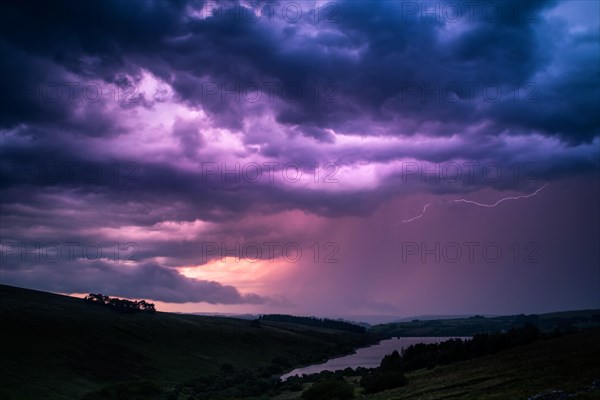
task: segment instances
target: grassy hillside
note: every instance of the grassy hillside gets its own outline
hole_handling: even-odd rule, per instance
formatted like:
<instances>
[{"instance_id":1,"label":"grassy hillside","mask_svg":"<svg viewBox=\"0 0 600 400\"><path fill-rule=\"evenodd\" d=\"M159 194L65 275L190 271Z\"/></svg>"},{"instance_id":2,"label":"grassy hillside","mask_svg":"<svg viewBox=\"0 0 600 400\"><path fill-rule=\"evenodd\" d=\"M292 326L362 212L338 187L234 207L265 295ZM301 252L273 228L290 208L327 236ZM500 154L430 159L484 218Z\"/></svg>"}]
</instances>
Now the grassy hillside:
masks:
<instances>
[{"instance_id":1,"label":"grassy hillside","mask_svg":"<svg viewBox=\"0 0 600 400\"><path fill-rule=\"evenodd\" d=\"M251 320L166 313L122 314L108 308L86 303L81 299L0 285L0 400L55 399L159 399L168 398L153 392L158 387L167 395L187 382L173 399L189 399L190 388L201 383L196 379L218 373L226 363L237 371L244 369L275 374L298 365L312 363L332 355L343 353L374 340L374 335L365 335L286 322L263 321L258 328ZM507 350L494 355L408 373L408 386L372 395L364 395L356 377L347 378L353 385L357 398L372 400L440 400L456 399L467 400L526 399L535 394L557 389L578 393L577 399L600 399L600 392L584 393L584 389L600 377L600 329L590 328L577 333ZM522 322L522 316L409 322L416 329L403 331L412 336L451 329L491 330L509 327ZM589 327L594 325L598 310L537 315L537 325L547 328L558 325ZM406 325L386 325L377 327L382 335L399 329L408 329ZM300 399L300 391L270 396L278 400Z\"/></svg>"},{"instance_id":2,"label":"grassy hillside","mask_svg":"<svg viewBox=\"0 0 600 400\"><path fill-rule=\"evenodd\" d=\"M470 400L525 400L531 396L557 389L578 394L577 399L600 399L600 391L589 393L583 393L584 389L600 378L600 330L593 329L555 339L539 342L505 351L489 356L445 366L439 366L431 370L421 370L408 374L409 384L405 387L368 396L368 400L447 400L451 399Z\"/></svg>"},{"instance_id":3,"label":"grassy hillside","mask_svg":"<svg viewBox=\"0 0 600 400\"><path fill-rule=\"evenodd\" d=\"M263 323L260 328L252 326L250 320L165 313L145 314L121 314L110 309L85 303L83 299L0 285L0 314L2 339L0 343L0 399L28 400L75 399L110 384L127 381L153 381L164 389L193 378L217 372L225 362L239 368L255 369L268 366L275 372L279 368L271 362L277 357L286 359L291 366L311 363L329 356L347 352L353 347L365 344L368 338L363 335L291 324Z\"/></svg>"},{"instance_id":4,"label":"grassy hillside","mask_svg":"<svg viewBox=\"0 0 600 400\"><path fill-rule=\"evenodd\" d=\"M538 327L543 331L550 331L556 328L563 330L571 328L583 329L587 328L600 327L600 309L550 313L537 315L520 315L489 317L478 316L463 318L428 320L415 320L408 322L400 322L376 325L371 331L384 337L403 336L471 336L478 333L502 331L529 323Z\"/></svg>"},{"instance_id":5,"label":"grassy hillside","mask_svg":"<svg viewBox=\"0 0 600 400\"><path fill-rule=\"evenodd\" d=\"M355 399L374 400L526 400L534 395L550 393L554 390L560 390L576 396L570 397L579 400L600 399L600 329L591 329L553 339L545 340L503 351L496 354L447 365L441 365L431 369L423 369L407 373L408 384L402 387L385 391L375 394L365 395L359 384L360 376L351 376L344 378L354 387ZM273 400L301 400L301 393L287 391ZM568 397L545 397L544 400L566 399ZM595 381L596 389L588 391ZM305 391L312 383L305 383Z\"/></svg>"}]
</instances>

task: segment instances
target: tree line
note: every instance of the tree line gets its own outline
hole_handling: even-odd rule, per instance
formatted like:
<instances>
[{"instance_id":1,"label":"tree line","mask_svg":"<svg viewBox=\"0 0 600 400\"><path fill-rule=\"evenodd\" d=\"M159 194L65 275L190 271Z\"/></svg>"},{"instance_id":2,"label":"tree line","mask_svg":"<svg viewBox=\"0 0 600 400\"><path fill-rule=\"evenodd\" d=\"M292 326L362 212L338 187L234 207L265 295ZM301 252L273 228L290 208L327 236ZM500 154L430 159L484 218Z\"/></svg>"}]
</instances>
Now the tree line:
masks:
<instances>
[{"instance_id":1,"label":"tree line","mask_svg":"<svg viewBox=\"0 0 600 400\"><path fill-rule=\"evenodd\" d=\"M324 318L310 317L295 316L284 314L267 314L259 316L259 320L264 321L268 321L292 323L328 328L347 331L361 334L366 333L366 328L349 322Z\"/></svg>"},{"instance_id":2,"label":"tree line","mask_svg":"<svg viewBox=\"0 0 600 400\"><path fill-rule=\"evenodd\" d=\"M525 326L511 329L505 332L485 333L476 334L470 340L452 339L439 343L426 344L422 343L411 345L400 352L396 350L382 359L380 366L363 375L359 384L365 389L365 393L373 393L405 385L409 382L404 375L404 373L424 368L432 369L438 365L445 365L493 354L506 350L538 341L554 338L573 332L556 330L548 333L543 333L535 325L527 324Z\"/></svg>"},{"instance_id":3,"label":"tree line","mask_svg":"<svg viewBox=\"0 0 600 400\"><path fill-rule=\"evenodd\" d=\"M143 300L137 301L133 301L111 297L105 295L93 293L86 295L84 299L87 303L105 306L114 310L125 313L143 312L154 313L156 309L154 304Z\"/></svg>"},{"instance_id":4,"label":"tree line","mask_svg":"<svg viewBox=\"0 0 600 400\"><path fill-rule=\"evenodd\" d=\"M423 368L432 368L437 365L457 362L493 354L498 352L544 339L560 336L562 332L543 333L535 326L528 324L522 327L513 328L506 332L484 333L476 334L470 340L452 339L439 343L426 344L422 343L412 345L402 350L401 357L402 366L405 371L411 371Z\"/></svg>"}]
</instances>

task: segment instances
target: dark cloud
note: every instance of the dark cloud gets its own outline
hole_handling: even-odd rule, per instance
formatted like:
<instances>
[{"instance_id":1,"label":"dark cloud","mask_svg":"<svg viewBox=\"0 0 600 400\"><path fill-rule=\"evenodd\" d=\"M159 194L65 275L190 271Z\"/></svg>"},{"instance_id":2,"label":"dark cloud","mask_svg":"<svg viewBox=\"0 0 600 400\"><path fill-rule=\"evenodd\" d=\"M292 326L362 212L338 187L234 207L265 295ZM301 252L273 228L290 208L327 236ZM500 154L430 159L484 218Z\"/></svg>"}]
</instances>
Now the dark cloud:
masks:
<instances>
[{"instance_id":1,"label":"dark cloud","mask_svg":"<svg viewBox=\"0 0 600 400\"><path fill-rule=\"evenodd\" d=\"M304 135L329 142L331 138L322 128L332 128L365 136L364 117L385 126L388 135L413 135L428 121L437 121L451 127L491 120L525 134L532 132L559 136L569 142L589 141L597 135L596 106L599 102L597 70L589 67L597 63L598 34L562 43L559 39L564 35L555 21L546 20L542 13L556 5L557 1L517 2L436 2L434 16L424 5L416 2L381 2L356 1L336 4L335 23L316 22L307 11L298 22L292 23L282 18L226 19L233 12L257 12L234 2L221 2L212 15L204 9L204 19L190 18L189 12L199 13L205 3L177 1L128 2L108 1L89 6L76 2L61 2L35 7L29 3L8 5L4 23L4 52L25 57L7 64L7 75L17 77L16 89L21 78L33 82L44 61L80 76L112 81L119 72L134 76L143 67L170 83L183 100L212 112L216 121L223 126L239 129L249 104L237 104L227 91L237 87L239 92L250 85L263 91L263 97L274 96L280 100L275 106L278 120L281 124L305 126ZM589 47L559 67L554 78L539 75L575 46L583 46L584 41ZM529 83L539 88L538 101L506 104L519 92L528 92ZM447 5L458 7L460 19L452 18L443 11ZM552 110L558 97L572 109ZM386 125L401 120L408 128L398 131ZM500 101L490 101L497 87L503 90ZM448 136L456 130L446 128L431 133ZM26 29L34 23L37 32ZM480 112L482 103L487 112Z\"/></svg>"},{"instance_id":2,"label":"dark cloud","mask_svg":"<svg viewBox=\"0 0 600 400\"><path fill-rule=\"evenodd\" d=\"M81 241L124 240L115 236L130 229L142 236L166 221L188 226L198 221L211 223L202 240L235 240L255 237L294 240L278 220L259 227L243 222L293 212L334 219L372 216L383 204L421 192L464 195L485 188L528 191L546 182L572 177L595 178L598 170L597 147L600 136L600 35L593 25L578 26L566 15L551 15L564 1L407 2L403 1L354 1L330 3L323 20L302 1L303 15L293 23L282 16L281 5L270 15L271 2L155 0L151 1L110 0L86 2L65 2L5 1L0 14L0 72L5 82L0 102L2 240ZM222 304L261 303L268 299L242 294L233 287L185 278L169 267L199 264L198 239L139 238L141 264L135 265L37 266L9 270L3 279L57 291L105 291L117 295L176 302L203 301ZM505 174L498 180L470 180L465 174L455 182L417 179L406 183L402 164L410 161L424 169L434 164L471 162L499 165ZM228 180L221 176L222 168L243 168L253 162L263 166L263 178L256 182L243 176ZM535 164L535 180L514 179L514 164ZM281 177L289 164L300 168L306 179L298 183ZM456 22L440 11L457 5L462 12ZM325 183L328 162L336 168L335 183ZM267 180L264 163L275 163L275 181ZM372 308L385 310L387 301L371 301ZM149 74L161 87L147 87ZM218 171L207 177L206 164ZM315 182L314 164L321 166Z\"/></svg>"},{"instance_id":3,"label":"dark cloud","mask_svg":"<svg viewBox=\"0 0 600 400\"><path fill-rule=\"evenodd\" d=\"M180 144L182 153L188 158L193 159L197 157L197 152L204 143L203 139L195 124L191 122L187 122L177 119L173 125L172 133L178 140Z\"/></svg>"},{"instance_id":4,"label":"dark cloud","mask_svg":"<svg viewBox=\"0 0 600 400\"><path fill-rule=\"evenodd\" d=\"M27 262L15 266L12 257L20 258L20 255L4 254L3 283L29 287L34 287L44 290L66 293L82 293L97 292L132 298L143 298L174 303L197 302L206 302L212 304L265 304L269 299L253 294L240 294L236 288L211 281L199 280L185 277L174 270L150 263L131 265L108 264L98 261L79 260L71 261L62 260L60 263L34 264L32 255L28 255L31 265ZM4 247L8 250L8 243L3 242ZM34 248L32 242L29 248Z\"/></svg>"}]
</instances>

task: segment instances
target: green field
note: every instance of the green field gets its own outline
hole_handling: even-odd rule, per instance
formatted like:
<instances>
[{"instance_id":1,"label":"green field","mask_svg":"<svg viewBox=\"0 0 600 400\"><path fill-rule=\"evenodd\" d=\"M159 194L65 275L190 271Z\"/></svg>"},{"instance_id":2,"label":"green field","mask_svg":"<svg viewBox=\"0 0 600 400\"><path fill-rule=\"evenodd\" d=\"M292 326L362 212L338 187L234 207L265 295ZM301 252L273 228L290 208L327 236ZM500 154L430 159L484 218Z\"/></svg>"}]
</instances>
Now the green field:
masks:
<instances>
[{"instance_id":1,"label":"green field","mask_svg":"<svg viewBox=\"0 0 600 400\"><path fill-rule=\"evenodd\" d=\"M143 314L122 314L100 306L88 304L81 299L0 285L0 313L2 339L0 343L0 399L30 400L75 399L110 384L127 381L152 381L164 389L196 377L216 373L225 362L237 368L257 369L271 367L274 373L279 369L271 361L277 357L286 359L291 367L317 362L333 355L346 353L374 339L359 334L279 323L263 323L261 327L253 327L249 320L168 313Z\"/></svg>"},{"instance_id":2,"label":"green field","mask_svg":"<svg viewBox=\"0 0 600 400\"><path fill-rule=\"evenodd\" d=\"M535 315L517 315L490 317L477 316L464 318L422 320L382 324L373 326L371 331L385 337L402 337L411 336L415 337L430 336L471 336L479 333L505 331L515 327L522 326L526 323L533 324L543 331L550 331L556 329L568 330L572 328L581 329L600 327L600 310L594 309L550 313Z\"/></svg>"},{"instance_id":3,"label":"green field","mask_svg":"<svg viewBox=\"0 0 600 400\"><path fill-rule=\"evenodd\" d=\"M374 342L377 338L373 332L366 335L291 323L263 322L258 327L249 320L168 313L144 313L124 314L71 297L0 285L1 340L0 345L0 400L105 399L203 399L183 389L175 396L167 397L177 387L193 387L195 379L222 373L225 364L236 371L246 370L273 377L294 367L319 361L330 356L348 353L354 348ZM536 394L558 389L577 394L576 399L600 399L600 390L588 393L583 390L600 379L600 330L592 320L599 310L539 315L538 324L548 328L557 325L579 326L578 332L552 339L543 340L483 357L408 373L408 386L366 396L358 384L360 377L346 377L354 388L355 398L371 400L501 400L524 400ZM412 323L419 335L430 329L461 329L461 320L441 320L382 325L374 328L384 337ZM512 316L491 319L468 318L464 329L490 329L501 322L510 327L523 319ZM276 400L299 400L303 392L284 391L280 394L259 398Z\"/></svg>"},{"instance_id":4,"label":"green field","mask_svg":"<svg viewBox=\"0 0 600 400\"><path fill-rule=\"evenodd\" d=\"M594 329L555 339L543 341L501 352L493 355L445 366L439 366L431 370L421 370L407 374L410 383L405 387L385 392L381 394L368 396L371 400L440 400L444 399L485 400L525 400L532 395L558 389L570 392L579 392L600 378L600 330ZM580 393L576 399L600 399L600 391L585 395Z\"/></svg>"}]
</instances>

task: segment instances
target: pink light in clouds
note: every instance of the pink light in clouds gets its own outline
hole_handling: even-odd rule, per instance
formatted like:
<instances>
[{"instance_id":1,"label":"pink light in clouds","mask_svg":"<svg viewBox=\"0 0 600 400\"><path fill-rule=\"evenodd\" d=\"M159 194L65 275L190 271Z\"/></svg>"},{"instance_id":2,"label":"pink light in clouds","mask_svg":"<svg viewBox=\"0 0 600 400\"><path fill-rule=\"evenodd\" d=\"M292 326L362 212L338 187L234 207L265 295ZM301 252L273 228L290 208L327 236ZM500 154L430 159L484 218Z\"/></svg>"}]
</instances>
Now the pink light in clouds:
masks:
<instances>
[{"instance_id":1,"label":"pink light in clouds","mask_svg":"<svg viewBox=\"0 0 600 400\"><path fill-rule=\"evenodd\" d=\"M150 227L140 226L132 226L102 227L93 231L98 232L108 238L114 237L129 241L167 241L180 240L189 241L198 240L199 236L204 233L209 231L215 224L199 220L189 222L183 221L164 221L157 223Z\"/></svg>"},{"instance_id":2,"label":"pink light in clouds","mask_svg":"<svg viewBox=\"0 0 600 400\"><path fill-rule=\"evenodd\" d=\"M292 272L291 270L295 269L295 264L287 263L280 258L273 260L263 260L251 261L243 258L237 262L234 257L229 257L224 260L216 259L202 265L181 267L177 268L180 273L186 277L203 280L216 281L224 285L230 285L235 287L243 293L249 292L267 296L274 294L273 290L277 287L276 283L284 274Z\"/></svg>"}]
</instances>

